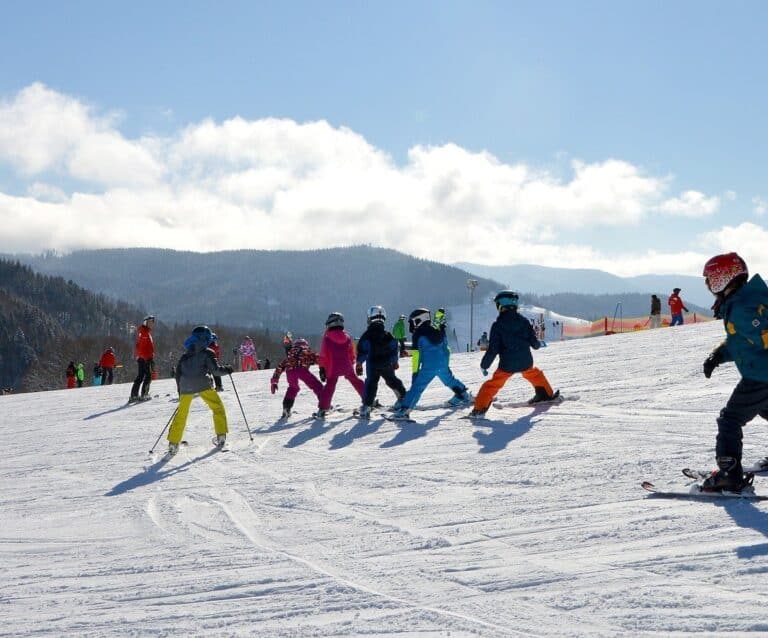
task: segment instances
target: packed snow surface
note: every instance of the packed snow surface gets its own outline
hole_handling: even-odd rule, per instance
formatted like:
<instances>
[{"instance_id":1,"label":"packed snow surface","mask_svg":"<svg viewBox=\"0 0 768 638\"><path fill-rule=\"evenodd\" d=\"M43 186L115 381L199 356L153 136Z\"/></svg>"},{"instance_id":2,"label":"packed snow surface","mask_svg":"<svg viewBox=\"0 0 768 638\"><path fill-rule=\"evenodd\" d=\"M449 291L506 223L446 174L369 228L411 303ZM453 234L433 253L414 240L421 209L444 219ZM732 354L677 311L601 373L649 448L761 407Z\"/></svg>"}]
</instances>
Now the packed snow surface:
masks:
<instances>
[{"instance_id":1,"label":"packed snow surface","mask_svg":"<svg viewBox=\"0 0 768 638\"><path fill-rule=\"evenodd\" d=\"M686 486L681 467L711 468L717 415L739 376L731 364L719 367L709 381L701 373L701 362L722 336L722 325L715 323L557 343L534 353L536 362L571 401L548 406L490 409L487 422L460 419L467 412L434 407L451 395L436 380L422 399L431 409L413 412L416 423L395 423L376 415L369 423L356 420L349 411L333 413L324 424L311 419L315 398L305 389L297 399L294 417L279 423L284 377L277 395L269 394L270 370L232 375L254 437L251 443L232 383L226 378L223 396L230 421L231 452L212 452L212 420L202 400L195 400L185 435L190 445L163 465L164 437L151 457L148 451L176 408L173 380L153 383L154 400L125 408L127 385L0 397L3 444L0 492L0 636L524 636L635 636L768 634L768 504L734 500L695 502L652 499L639 487L643 478L670 487ZM768 454L767 424L759 418L746 429L745 463ZM480 384L479 353L453 355L453 371L475 392ZM499 394L499 400L522 401L533 395L530 386L517 374ZM334 402L352 410L360 401L342 379ZM392 393L383 384L378 395L391 404ZM757 492L768 492L768 479L757 479Z\"/></svg>"}]
</instances>

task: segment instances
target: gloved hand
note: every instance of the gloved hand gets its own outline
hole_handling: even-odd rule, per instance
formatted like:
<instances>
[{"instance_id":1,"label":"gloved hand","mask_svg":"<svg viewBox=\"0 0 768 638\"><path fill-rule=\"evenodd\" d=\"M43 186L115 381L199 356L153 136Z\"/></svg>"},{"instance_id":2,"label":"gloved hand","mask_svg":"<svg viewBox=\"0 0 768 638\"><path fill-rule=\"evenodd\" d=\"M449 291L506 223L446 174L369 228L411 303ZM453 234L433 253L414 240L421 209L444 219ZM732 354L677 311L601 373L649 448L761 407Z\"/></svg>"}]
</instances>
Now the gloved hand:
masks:
<instances>
[{"instance_id":1,"label":"gloved hand","mask_svg":"<svg viewBox=\"0 0 768 638\"><path fill-rule=\"evenodd\" d=\"M270 383L270 387L272 395L273 394L275 394L278 388L278 381L274 379L272 379Z\"/></svg>"},{"instance_id":2,"label":"gloved hand","mask_svg":"<svg viewBox=\"0 0 768 638\"><path fill-rule=\"evenodd\" d=\"M222 366L228 375L230 375L233 373L234 369L232 365L227 365L229 364Z\"/></svg>"},{"instance_id":3,"label":"gloved hand","mask_svg":"<svg viewBox=\"0 0 768 638\"><path fill-rule=\"evenodd\" d=\"M703 365L703 370L704 374L707 379L711 378L713 370L723 362L723 355L720 349L718 348L709 355L705 361Z\"/></svg>"},{"instance_id":4,"label":"gloved hand","mask_svg":"<svg viewBox=\"0 0 768 638\"><path fill-rule=\"evenodd\" d=\"M360 378L363 374L363 367L361 363L357 362L355 366L355 374Z\"/></svg>"},{"instance_id":5,"label":"gloved hand","mask_svg":"<svg viewBox=\"0 0 768 638\"><path fill-rule=\"evenodd\" d=\"M399 368L399 364L396 360L393 364L392 362L392 369L394 370L398 370Z\"/></svg>"},{"instance_id":6,"label":"gloved hand","mask_svg":"<svg viewBox=\"0 0 768 638\"><path fill-rule=\"evenodd\" d=\"M321 382L325 383L327 378L325 369L321 366L319 369L319 377Z\"/></svg>"},{"instance_id":7,"label":"gloved hand","mask_svg":"<svg viewBox=\"0 0 768 638\"><path fill-rule=\"evenodd\" d=\"M547 347L547 343L545 341L541 340L540 341L540 347Z\"/></svg>"},{"instance_id":8,"label":"gloved hand","mask_svg":"<svg viewBox=\"0 0 768 638\"><path fill-rule=\"evenodd\" d=\"M488 376L488 370L485 368L481 368L482 375L485 377Z\"/></svg>"}]
</instances>

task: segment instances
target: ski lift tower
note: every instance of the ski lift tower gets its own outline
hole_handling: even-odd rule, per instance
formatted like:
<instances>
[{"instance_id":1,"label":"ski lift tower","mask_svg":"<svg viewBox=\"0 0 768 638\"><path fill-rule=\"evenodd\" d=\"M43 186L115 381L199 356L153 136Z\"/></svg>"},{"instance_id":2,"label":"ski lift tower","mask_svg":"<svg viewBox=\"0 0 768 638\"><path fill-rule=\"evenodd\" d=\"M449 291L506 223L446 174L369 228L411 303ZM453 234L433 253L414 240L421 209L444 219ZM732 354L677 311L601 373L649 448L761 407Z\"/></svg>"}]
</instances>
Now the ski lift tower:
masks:
<instances>
[{"instance_id":1,"label":"ski lift tower","mask_svg":"<svg viewBox=\"0 0 768 638\"><path fill-rule=\"evenodd\" d=\"M470 340L468 346L468 351L473 351L474 349L473 325L474 313L474 290L478 285L478 281L473 279L468 279L466 284L470 292Z\"/></svg>"}]
</instances>

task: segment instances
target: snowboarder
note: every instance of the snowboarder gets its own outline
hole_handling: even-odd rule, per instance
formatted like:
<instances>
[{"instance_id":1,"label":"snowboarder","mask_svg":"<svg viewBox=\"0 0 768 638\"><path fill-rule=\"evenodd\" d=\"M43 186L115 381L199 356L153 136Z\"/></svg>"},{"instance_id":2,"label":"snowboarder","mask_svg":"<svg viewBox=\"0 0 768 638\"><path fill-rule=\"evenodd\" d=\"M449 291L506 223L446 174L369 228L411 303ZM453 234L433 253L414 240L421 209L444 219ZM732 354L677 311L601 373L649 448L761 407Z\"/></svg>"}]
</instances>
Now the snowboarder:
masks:
<instances>
[{"instance_id":1,"label":"snowboarder","mask_svg":"<svg viewBox=\"0 0 768 638\"><path fill-rule=\"evenodd\" d=\"M318 363L318 355L312 351L306 339L300 338L293 341L287 356L277 365L271 378L270 385L272 394L276 393L280 376L285 370L288 383L288 387L284 396L282 418L287 418L290 414L296 398L300 390L299 381L303 383L313 391L318 400L318 409L322 408L320 404L323 394L323 384L308 368Z\"/></svg>"},{"instance_id":2,"label":"snowboarder","mask_svg":"<svg viewBox=\"0 0 768 638\"><path fill-rule=\"evenodd\" d=\"M651 306L649 319L650 323L650 329L655 329L661 327L661 301L656 294L652 294L651 301Z\"/></svg>"},{"instance_id":3,"label":"snowboarder","mask_svg":"<svg viewBox=\"0 0 768 638\"><path fill-rule=\"evenodd\" d=\"M252 370L257 370L258 368L255 346L250 336L246 336L239 347L239 353L241 356L241 371L244 372Z\"/></svg>"},{"instance_id":4,"label":"snowboarder","mask_svg":"<svg viewBox=\"0 0 768 638\"><path fill-rule=\"evenodd\" d=\"M178 450L183 434L192 400L198 394L212 411L216 437L215 441L216 447L224 447L228 431L226 411L219 395L213 387L212 377L234 372L232 366L219 364L210 346L214 337L209 326L196 326L184 343L185 351L175 368L175 377L179 394L179 402L177 411L171 423L167 439L169 443L169 455L175 454Z\"/></svg>"},{"instance_id":5,"label":"snowboarder","mask_svg":"<svg viewBox=\"0 0 768 638\"><path fill-rule=\"evenodd\" d=\"M102 355L99 362L99 366L102 370L102 385L112 385L114 378L114 369L117 364L115 351L113 347L108 347Z\"/></svg>"},{"instance_id":6,"label":"snowboarder","mask_svg":"<svg viewBox=\"0 0 768 638\"><path fill-rule=\"evenodd\" d=\"M480 364L483 376L487 376L488 370L498 354L499 365L491 378L483 383L474 402L474 407L468 416L473 417L482 417L488 409L497 393L515 372L519 372L534 388L535 394L529 401L529 405L553 399L555 395L543 372L534 366L530 348L538 349L542 346L530 322L518 312L519 297L517 293L510 290L502 290L494 298L499 315L491 328L488 348L483 357Z\"/></svg>"},{"instance_id":7,"label":"snowboarder","mask_svg":"<svg viewBox=\"0 0 768 638\"><path fill-rule=\"evenodd\" d=\"M323 394L317 416L321 418L325 416L330 407L339 377L344 377L351 383L363 401L364 397L364 382L356 376L354 368L355 358L354 346L352 338L344 329L344 316L338 312L333 312L328 317L325 323L326 329L322 342L318 358L320 380L325 383Z\"/></svg>"},{"instance_id":8,"label":"snowboarder","mask_svg":"<svg viewBox=\"0 0 768 638\"><path fill-rule=\"evenodd\" d=\"M355 374L362 376L364 362L366 367L365 389L363 403L358 414L364 418L369 417L375 401L380 379L384 379L385 383L394 391L398 400L402 400L406 393L404 385L394 372L399 368L398 359L398 343L390 332L385 329L386 312L382 306L371 306L368 311L367 321L368 326L358 342Z\"/></svg>"},{"instance_id":9,"label":"snowboarder","mask_svg":"<svg viewBox=\"0 0 768 638\"><path fill-rule=\"evenodd\" d=\"M154 344L152 334L152 330L155 324L155 316L149 315L144 318L141 326L137 329L137 333L135 345L135 355L138 367L138 373L132 387L129 399L129 403L133 403L140 400L145 400L149 399L149 392L154 364Z\"/></svg>"},{"instance_id":10,"label":"snowboarder","mask_svg":"<svg viewBox=\"0 0 768 638\"><path fill-rule=\"evenodd\" d=\"M406 340L406 329L405 325L406 319L405 315L401 314L392 329L392 334L399 345L399 356L404 357L409 356L405 346Z\"/></svg>"},{"instance_id":11,"label":"snowboarder","mask_svg":"<svg viewBox=\"0 0 768 638\"><path fill-rule=\"evenodd\" d=\"M670 327L677 325L684 325L683 311L690 312L678 294L681 292L681 288L674 288L673 291L668 300L668 304L670 308L671 318Z\"/></svg>"},{"instance_id":12,"label":"snowboarder","mask_svg":"<svg viewBox=\"0 0 768 638\"><path fill-rule=\"evenodd\" d=\"M716 367L725 362L734 361L741 377L717 420L716 459L718 468L701 484L704 491L739 491L748 484L749 477L745 477L742 467L742 431L744 425L758 415L768 420L768 288L758 273L748 280L748 268L743 259L736 253L716 255L708 260L703 269L706 284L716 299L713 309L715 317L723 320L727 338L708 356L703 365L704 375L709 378ZM768 469L768 457L757 464L760 469Z\"/></svg>"},{"instance_id":13,"label":"snowboarder","mask_svg":"<svg viewBox=\"0 0 768 638\"><path fill-rule=\"evenodd\" d=\"M449 351L445 331L437 328L432 324L430 311L425 308L417 308L409 315L409 330L412 334L412 341L415 349L412 356L413 374L411 386L403 399L395 404L394 419L407 419L411 410L417 403L429 383L436 377L455 393L448 403L454 406L470 403L471 398L465 385L453 375L448 365Z\"/></svg>"}]
</instances>

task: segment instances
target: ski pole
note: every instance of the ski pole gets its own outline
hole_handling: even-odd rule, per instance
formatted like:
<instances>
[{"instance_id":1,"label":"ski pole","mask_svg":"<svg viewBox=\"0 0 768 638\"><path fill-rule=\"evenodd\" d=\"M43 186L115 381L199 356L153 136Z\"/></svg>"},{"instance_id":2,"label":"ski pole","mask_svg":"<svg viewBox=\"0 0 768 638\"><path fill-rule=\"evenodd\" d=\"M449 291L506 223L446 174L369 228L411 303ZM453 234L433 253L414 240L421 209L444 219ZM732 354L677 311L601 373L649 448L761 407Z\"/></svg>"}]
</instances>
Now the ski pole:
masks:
<instances>
[{"instance_id":1,"label":"ski pole","mask_svg":"<svg viewBox=\"0 0 768 638\"><path fill-rule=\"evenodd\" d=\"M150 456L153 453L156 446L159 443L160 439L163 435L173 419L176 415L178 411L179 407L177 406L170 418L162 430L160 434L152 447L149 452Z\"/></svg>"},{"instance_id":2,"label":"ski pole","mask_svg":"<svg viewBox=\"0 0 768 638\"><path fill-rule=\"evenodd\" d=\"M241 402L239 396L238 392L231 373L230 372L229 377L231 382L239 405L241 410L248 433L251 441L253 441L253 437L250 428Z\"/></svg>"}]
</instances>

